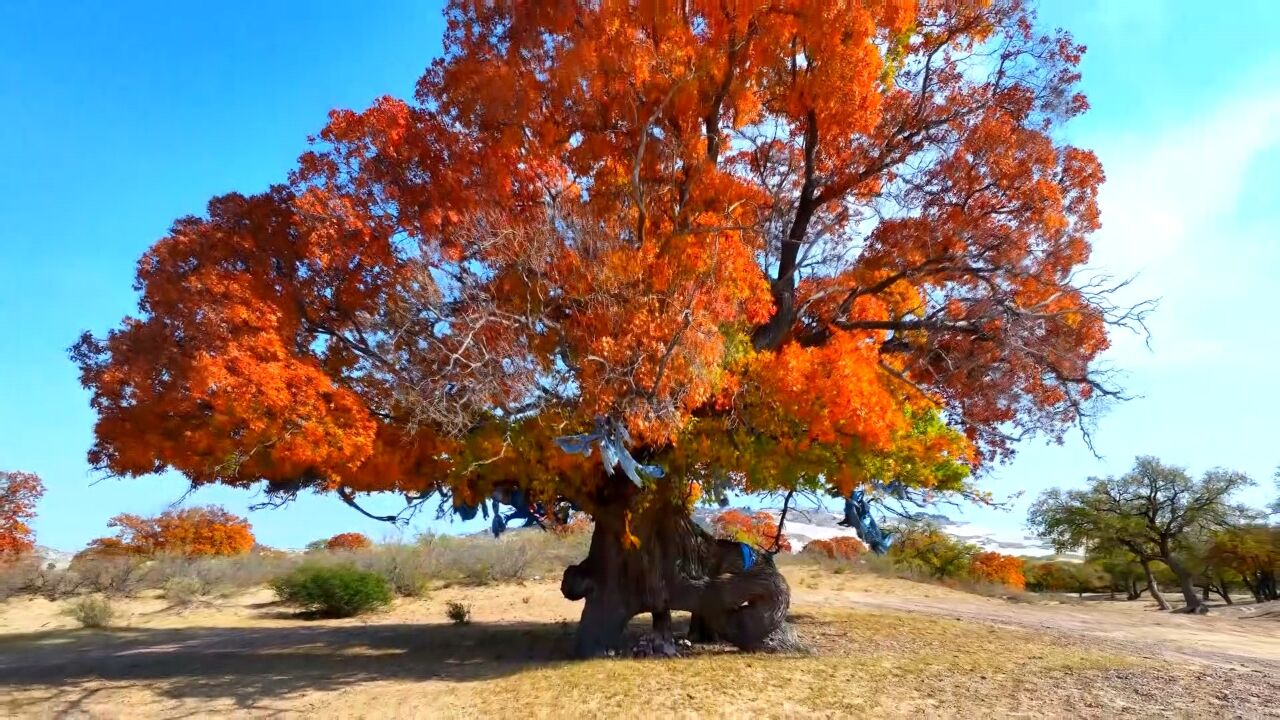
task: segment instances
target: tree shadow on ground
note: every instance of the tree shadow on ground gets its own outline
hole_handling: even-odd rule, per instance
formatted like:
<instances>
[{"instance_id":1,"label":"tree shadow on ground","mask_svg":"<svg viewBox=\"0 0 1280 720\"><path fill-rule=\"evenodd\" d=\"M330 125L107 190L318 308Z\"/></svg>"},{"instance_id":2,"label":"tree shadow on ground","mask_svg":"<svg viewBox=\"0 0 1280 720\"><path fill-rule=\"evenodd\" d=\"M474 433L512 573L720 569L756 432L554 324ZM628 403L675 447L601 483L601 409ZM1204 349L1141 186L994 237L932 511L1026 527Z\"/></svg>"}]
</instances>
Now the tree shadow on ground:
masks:
<instances>
[{"instance_id":1,"label":"tree shadow on ground","mask_svg":"<svg viewBox=\"0 0 1280 720\"><path fill-rule=\"evenodd\" d=\"M11 637L0 643L0 691L55 685L63 694L84 681L146 682L170 698L232 699L239 707L252 707L263 701L316 690L331 690L361 682L395 680L437 680L461 682L504 677L532 666L569 662L573 623L512 623L458 626L433 624L301 625L294 627L142 629L115 631L62 630Z\"/></svg>"}]
</instances>

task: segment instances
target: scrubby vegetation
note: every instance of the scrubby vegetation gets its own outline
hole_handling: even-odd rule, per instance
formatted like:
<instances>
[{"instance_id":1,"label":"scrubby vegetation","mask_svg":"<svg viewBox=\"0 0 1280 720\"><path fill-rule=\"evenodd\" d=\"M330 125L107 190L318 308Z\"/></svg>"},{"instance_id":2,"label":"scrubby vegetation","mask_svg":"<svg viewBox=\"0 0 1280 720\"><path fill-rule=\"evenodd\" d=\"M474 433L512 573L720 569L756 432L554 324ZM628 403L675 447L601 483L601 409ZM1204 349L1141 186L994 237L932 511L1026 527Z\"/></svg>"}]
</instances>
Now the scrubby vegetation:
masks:
<instances>
[{"instance_id":1,"label":"scrubby vegetation","mask_svg":"<svg viewBox=\"0 0 1280 720\"><path fill-rule=\"evenodd\" d=\"M527 532L510 534L497 541L490 538L424 535L415 542L379 544L359 549L289 553L259 547L248 553L231 556L195 556L166 552L148 555L81 553L64 570L44 565L32 556L0 565L0 599L20 594L37 595L53 600L91 593L123 598L155 589L175 604L187 604L199 599L226 596L267 584L302 565L319 566L346 565L378 576L396 596L421 597L433 587L456 585L477 586L501 582L519 582L554 572L561 566L581 559L587 552L588 534Z\"/></svg>"},{"instance_id":2,"label":"scrubby vegetation","mask_svg":"<svg viewBox=\"0 0 1280 720\"><path fill-rule=\"evenodd\" d=\"M272 587L282 601L295 605L319 616L338 618L355 616L389 605L394 598L385 580L376 573L361 570L350 564L329 565L305 564L272 581Z\"/></svg>"},{"instance_id":3,"label":"scrubby vegetation","mask_svg":"<svg viewBox=\"0 0 1280 720\"><path fill-rule=\"evenodd\" d=\"M109 599L104 597L91 595L79 598L70 606L69 612L76 621L86 628L104 628L110 626L116 614L116 610Z\"/></svg>"},{"instance_id":4,"label":"scrubby vegetation","mask_svg":"<svg viewBox=\"0 0 1280 720\"><path fill-rule=\"evenodd\" d=\"M451 622L456 625L464 625L471 623L471 605L456 601L449 601L446 606L446 615Z\"/></svg>"}]
</instances>

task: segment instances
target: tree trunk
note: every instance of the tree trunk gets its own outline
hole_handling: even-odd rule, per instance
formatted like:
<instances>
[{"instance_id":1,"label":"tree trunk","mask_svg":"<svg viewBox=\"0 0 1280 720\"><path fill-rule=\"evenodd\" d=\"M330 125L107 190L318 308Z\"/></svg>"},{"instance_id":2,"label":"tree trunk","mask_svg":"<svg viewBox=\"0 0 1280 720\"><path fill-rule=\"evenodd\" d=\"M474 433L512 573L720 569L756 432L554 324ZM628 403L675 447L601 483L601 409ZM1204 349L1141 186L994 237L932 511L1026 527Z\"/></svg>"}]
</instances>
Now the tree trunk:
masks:
<instances>
[{"instance_id":1,"label":"tree trunk","mask_svg":"<svg viewBox=\"0 0 1280 720\"><path fill-rule=\"evenodd\" d=\"M1131 601L1136 600L1146 591L1146 588L1139 589L1136 577L1130 577L1127 596L1127 600Z\"/></svg>"},{"instance_id":2,"label":"tree trunk","mask_svg":"<svg viewBox=\"0 0 1280 720\"><path fill-rule=\"evenodd\" d=\"M1200 599L1196 591L1191 574L1171 555L1162 558L1174 573L1177 578L1186 603L1185 612L1196 614L1202 614L1207 612L1207 608Z\"/></svg>"},{"instance_id":3,"label":"tree trunk","mask_svg":"<svg viewBox=\"0 0 1280 720\"><path fill-rule=\"evenodd\" d=\"M1230 589L1226 581L1220 577L1217 584L1214 588L1215 592L1224 600L1225 604L1230 605L1234 604L1232 599L1230 596Z\"/></svg>"},{"instance_id":4,"label":"tree trunk","mask_svg":"<svg viewBox=\"0 0 1280 720\"><path fill-rule=\"evenodd\" d=\"M1153 598L1161 610L1167 611L1171 609L1168 603L1161 592L1157 582L1150 568L1149 561L1143 559L1141 562L1149 589Z\"/></svg>"},{"instance_id":5,"label":"tree trunk","mask_svg":"<svg viewBox=\"0 0 1280 720\"><path fill-rule=\"evenodd\" d=\"M694 523L672 480L662 481L645 489L643 497L626 480L609 478L589 506L596 524L586 560L565 570L561 590L566 599L585 601L575 643L575 653L582 658L624 651L625 629L631 618L644 612L653 614L655 652L672 655L675 650L671 629L671 610L684 610L694 613L702 640L710 636L725 640L747 651L765 648L784 623L789 605L789 587L767 554L760 553L750 569L745 568L740 544L716 539Z\"/></svg>"},{"instance_id":6,"label":"tree trunk","mask_svg":"<svg viewBox=\"0 0 1280 720\"><path fill-rule=\"evenodd\" d=\"M1208 582L1202 588L1202 601L1207 603L1210 599L1210 588Z\"/></svg>"}]
</instances>

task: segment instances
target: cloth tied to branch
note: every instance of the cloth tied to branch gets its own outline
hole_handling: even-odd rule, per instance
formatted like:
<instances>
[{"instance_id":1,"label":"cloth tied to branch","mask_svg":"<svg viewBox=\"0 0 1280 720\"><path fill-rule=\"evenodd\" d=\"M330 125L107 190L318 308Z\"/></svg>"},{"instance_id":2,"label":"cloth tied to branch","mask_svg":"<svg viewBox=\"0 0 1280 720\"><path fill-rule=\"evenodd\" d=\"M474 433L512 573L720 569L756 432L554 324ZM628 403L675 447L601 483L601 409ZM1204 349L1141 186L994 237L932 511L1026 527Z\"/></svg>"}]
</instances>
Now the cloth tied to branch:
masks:
<instances>
[{"instance_id":1,"label":"cloth tied to branch","mask_svg":"<svg viewBox=\"0 0 1280 720\"><path fill-rule=\"evenodd\" d=\"M589 433L557 437L556 442L563 451L589 457L593 446L598 447L606 472L613 476L615 468L620 467L623 473L638 487L644 484L641 475L653 478L661 478L665 474L662 468L655 465L641 464L632 457L628 449L631 443L631 439L624 425L610 418L596 418L594 430Z\"/></svg>"}]
</instances>

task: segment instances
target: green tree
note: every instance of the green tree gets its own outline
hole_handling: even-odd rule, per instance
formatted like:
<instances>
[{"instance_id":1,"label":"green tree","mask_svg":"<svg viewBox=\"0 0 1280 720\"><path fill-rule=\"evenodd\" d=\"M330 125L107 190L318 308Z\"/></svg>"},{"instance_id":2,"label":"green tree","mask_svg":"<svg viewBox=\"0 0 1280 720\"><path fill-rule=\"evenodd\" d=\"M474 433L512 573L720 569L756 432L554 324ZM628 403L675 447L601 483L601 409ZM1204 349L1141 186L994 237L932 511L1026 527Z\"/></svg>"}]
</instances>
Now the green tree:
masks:
<instances>
[{"instance_id":1,"label":"green tree","mask_svg":"<svg viewBox=\"0 0 1280 720\"><path fill-rule=\"evenodd\" d=\"M1122 547L1133 554L1149 573L1152 560L1164 562L1176 577L1189 612L1203 612L1204 605L1195 588L1193 574L1185 562L1192 543L1197 539L1238 524L1249 512L1230 502L1232 494L1253 482L1243 473L1217 469L1205 473L1199 480L1192 478L1184 469L1164 464L1154 457L1137 457L1133 470L1120 477L1090 478L1086 488L1078 490L1053 489L1042 493L1030 511L1029 524L1041 538L1049 541L1059 550Z\"/></svg>"},{"instance_id":2,"label":"green tree","mask_svg":"<svg viewBox=\"0 0 1280 720\"><path fill-rule=\"evenodd\" d=\"M1280 527L1257 524L1228 530L1216 535L1208 547L1206 555L1212 566L1234 573L1249 590L1258 602L1280 599L1280 592L1277 587L1277 577L1280 573Z\"/></svg>"},{"instance_id":3,"label":"green tree","mask_svg":"<svg viewBox=\"0 0 1280 720\"><path fill-rule=\"evenodd\" d=\"M1134 554L1120 547L1113 548L1092 548L1086 561L1100 569L1109 579L1109 588L1113 594L1118 590L1123 590L1128 600L1137 600L1149 587L1140 587L1146 578L1142 565Z\"/></svg>"},{"instance_id":4,"label":"green tree","mask_svg":"<svg viewBox=\"0 0 1280 720\"><path fill-rule=\"evenodd\" d=\"M981 550L977 546L959 541L932 525L918 525L899 531L897 539L891 547L890 554L897 563L939 579L959 577L967 572L973 557Z\"/></svg>"}]
</instances>

